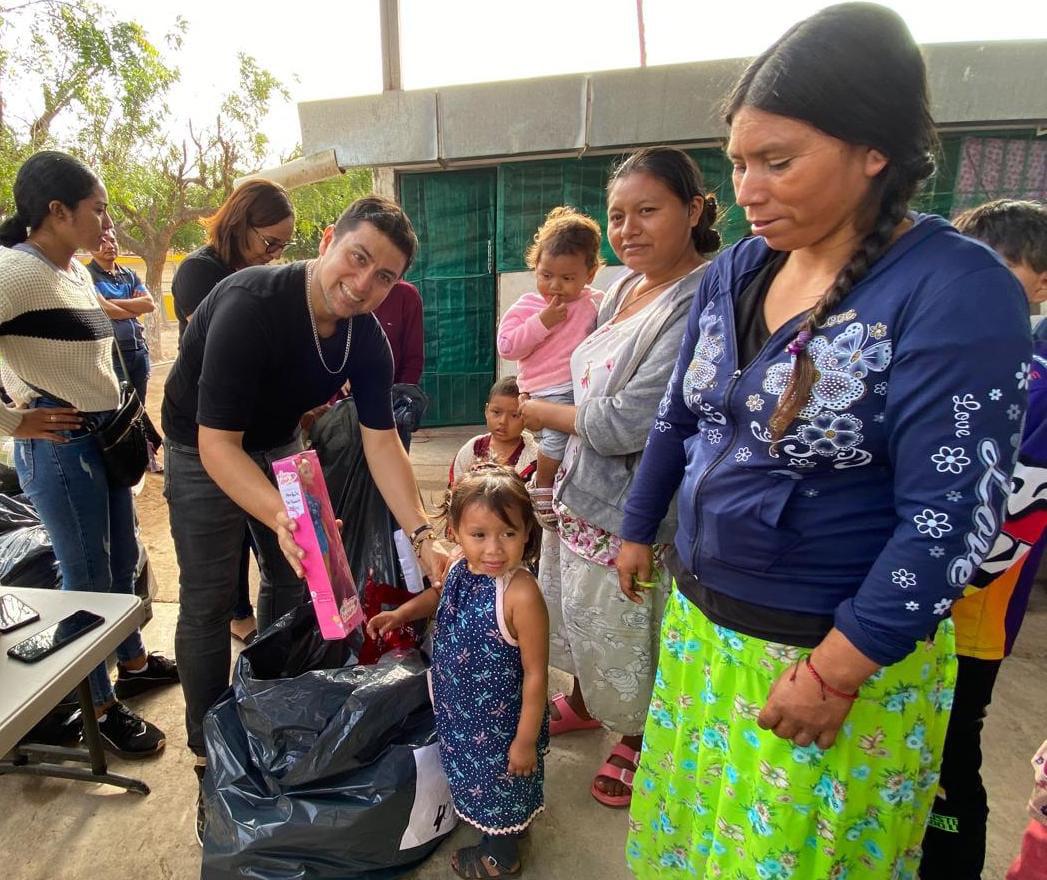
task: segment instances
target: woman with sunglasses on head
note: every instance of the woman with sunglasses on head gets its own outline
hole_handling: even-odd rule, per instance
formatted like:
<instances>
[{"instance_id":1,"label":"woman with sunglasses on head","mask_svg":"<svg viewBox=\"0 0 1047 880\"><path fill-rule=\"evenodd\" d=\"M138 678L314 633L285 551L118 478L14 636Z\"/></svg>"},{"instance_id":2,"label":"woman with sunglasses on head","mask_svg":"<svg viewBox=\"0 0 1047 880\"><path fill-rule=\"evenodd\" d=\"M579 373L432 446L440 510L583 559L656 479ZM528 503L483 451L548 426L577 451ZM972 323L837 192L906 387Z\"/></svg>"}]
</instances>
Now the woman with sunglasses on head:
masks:
<instances>
[{"instance_id":1,"label":"woman with sunglasses on head","mask_svg":"<svg viewBox=\"0 0 1047 880\"><path fill-rule=\"evenodd\" d=\"M937 145L923 57L900 16L880 5L849 3L823 9L796 25L747 67L725 104L734 190L754 233L714 259L693 302L683 343L627 502L618 563L621 591L631 598L650 575L652 541L672 498L678 498L677 558L663 557L676 582L664 616L656 680L635 780L627 858L638 878L729 877L801 880L913 880L919 871L921 843L935 794L957 672L950 609L993 546L1010 480L1028 388L1031 345L1027 305L1019 284L992 251L959 235L943 218L910 211L911 199L933 171Z\"/></svg>"},{"instance_id":2,"label":"woman with sunglasses on head","mask_svg":"<svg viewBox=\"0 0 1047 880\"><path fill-rule=\"evenodd\" d=\"M202 220L207 233L207 243L184 259L176 271L172 283L175 312L178 320L180 341L193 314L205 298L219 282L240 269L267 264L280 256L291 241L295 221L294 210L288 194L280 185L264 180L251 180L237 187L214 214ZM252 542L250 531L245 531L237 601L230 627L231 636L242 644L250 644L257 631L256 619L250 597L248 573Z\"/></svg>"}]
</instances>

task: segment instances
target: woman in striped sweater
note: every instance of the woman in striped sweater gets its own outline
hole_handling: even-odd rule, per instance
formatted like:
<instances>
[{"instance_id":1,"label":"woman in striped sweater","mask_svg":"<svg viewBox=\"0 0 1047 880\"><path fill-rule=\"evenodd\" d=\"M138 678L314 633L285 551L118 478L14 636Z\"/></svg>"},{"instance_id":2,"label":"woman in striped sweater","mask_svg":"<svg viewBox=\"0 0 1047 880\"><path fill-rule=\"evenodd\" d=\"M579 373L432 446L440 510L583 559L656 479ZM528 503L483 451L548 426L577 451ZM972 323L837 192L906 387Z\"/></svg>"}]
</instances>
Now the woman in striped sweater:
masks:
<instances>
[{"instance_id":1,"label":"woman in striped sweater","mask_svg":"<svg viewBox=\"0 0 1047 880\"><path fill-rule=\"evenodd\" d=\"M0 408L0 434L16 437L15 465L22 488L33 503L49 533L66 590L132 593L137 557L131 490L109 486L95 431L120 403L120 390L113 366L113 328L97 301L91 276L74 256L77 250L97 251L103 235L112 228L106 189L96 175L71 156L46 150L33 155L21 166L13 186L16 212L0 225L0 344L3 384L17 406ZM137 630L117 648L119 672L115 690L102 663L90 675L91 693L102 739L108 749L124 757L141 757L159 752L165 744L164 734L118 701L179 680L175 664L156 654L148 654Z\"/></svg>"}]
</instances>

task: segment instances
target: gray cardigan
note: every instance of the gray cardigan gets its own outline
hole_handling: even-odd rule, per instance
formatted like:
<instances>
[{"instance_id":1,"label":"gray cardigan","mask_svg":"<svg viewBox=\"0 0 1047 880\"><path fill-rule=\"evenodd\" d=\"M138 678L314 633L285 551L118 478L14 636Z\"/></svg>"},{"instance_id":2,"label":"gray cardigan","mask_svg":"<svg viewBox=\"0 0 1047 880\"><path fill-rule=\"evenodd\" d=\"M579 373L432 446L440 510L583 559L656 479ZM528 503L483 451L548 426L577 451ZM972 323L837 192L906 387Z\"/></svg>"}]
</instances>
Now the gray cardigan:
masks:
<instances>
[{"instance_id":1,"label":"gray cardigan","mask_svg":"<svg viewBox=\"0 0 1047 880\"><path fill-rule=\"evenodd\" d=\"M657 409L678 356L690 306L708 262L703 264L662 294L643 312L645 318L622 357L613 367L604 395L586 399L576 410L575 429L582 448L556 489L556 499L587 521L617 535L621 533L625 504ZM630 273L614 283L602 302L597 321L597 328L610 321L638 275ZM672 542L677 527L675 498L657 533L656 542Z\"/></svg>"}]
</instances>

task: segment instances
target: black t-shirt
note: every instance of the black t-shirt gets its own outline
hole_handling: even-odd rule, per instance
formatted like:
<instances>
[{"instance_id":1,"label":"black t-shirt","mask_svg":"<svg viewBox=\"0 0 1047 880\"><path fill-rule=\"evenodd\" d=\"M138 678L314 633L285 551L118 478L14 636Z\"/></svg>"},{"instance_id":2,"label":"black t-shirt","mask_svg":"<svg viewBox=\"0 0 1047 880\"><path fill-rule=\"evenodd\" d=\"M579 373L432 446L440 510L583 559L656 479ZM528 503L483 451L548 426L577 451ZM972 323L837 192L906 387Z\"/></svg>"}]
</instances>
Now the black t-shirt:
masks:
<instances>
[{"instance_id":1,"label":"black t-shirt","mask_svg":"<svg viewBox=\"0 0 1047 880\"><path fill-rule=\"evenodd\" d=\"M189 318L218 283L233 273L233 269L222 262L215 250L209 246L204 246L187 256L178 267L172 281L172 292L175 313L179 324L179 341L184 335Z\"/></svg>"},{"instance_id":2,"label":"black t-shirt","mask_svg":"<svg viewBox=\"0 0 1047 880\"><path fill-rule=\"evenodd\" d=\"M198 426L244 432L243 445L248 452L270 449L291 442L303 413L329 400L348 379L362 425L379 430L394 428L390 394L393 374L392 358L386 336L372 314L353 317L350 355L344 369L332 376L324 366L317 351L305 294L305 263L297 263L276 267L251 267L231 275L197 308L183 338L179 355L166 382L162 415L163 432L175 442L196 447ZM342 364L350 321L340 321L336 332L328 339L320 339L324 360L334 370Z\"/></svg>"},{"instance_id":3,"label":"black t-shirt","mask_svg":"<svg viewBox=\"0 0 1047 880\"><path fill-rule=\"evenodd\" d=\"M714 623L754 637L800 647L815 648L835 624L832 616L797 612L763 606L732 597L708 587L687 571L675 550L670 548L665 559L666 566L674 576L677 588ZM771 284L785 262L787 253L773 255L735 301L735 327L738 346L738 367L744 369L758 356L772 335L767 326L763 307Z\"/></svg>"}]
</instances>

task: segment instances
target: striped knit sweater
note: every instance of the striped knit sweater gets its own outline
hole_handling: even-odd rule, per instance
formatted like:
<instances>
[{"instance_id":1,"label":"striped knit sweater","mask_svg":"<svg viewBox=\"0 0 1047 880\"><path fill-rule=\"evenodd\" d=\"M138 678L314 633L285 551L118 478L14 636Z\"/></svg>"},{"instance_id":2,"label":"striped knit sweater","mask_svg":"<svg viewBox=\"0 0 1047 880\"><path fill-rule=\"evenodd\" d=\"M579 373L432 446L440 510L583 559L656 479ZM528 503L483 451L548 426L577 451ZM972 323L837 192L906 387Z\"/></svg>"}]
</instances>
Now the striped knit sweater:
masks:
<instances>
[{"instance_id":1,"label":"striped knit sweater","mask_svg":"<svg viewBox=\"0 0 1047 880\"><path fill-rule=\"evenodd\" d=\"M119 403L119 387L112 363L113 326L98 304L92 279L86 268L74 259L71 272L56 270L40 256L18 249L0 248L0 357L3 361L2 380L6 391L16 404L24 405L40 395L29 386L36 386L86 412L112 411ZM0 406L0 435L12 435L23 417L18 410Z\"/></svg>"}]
</instances>

